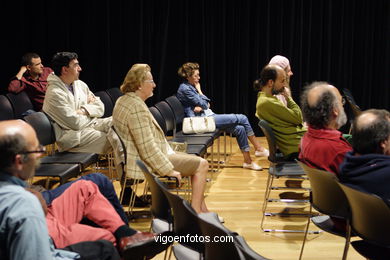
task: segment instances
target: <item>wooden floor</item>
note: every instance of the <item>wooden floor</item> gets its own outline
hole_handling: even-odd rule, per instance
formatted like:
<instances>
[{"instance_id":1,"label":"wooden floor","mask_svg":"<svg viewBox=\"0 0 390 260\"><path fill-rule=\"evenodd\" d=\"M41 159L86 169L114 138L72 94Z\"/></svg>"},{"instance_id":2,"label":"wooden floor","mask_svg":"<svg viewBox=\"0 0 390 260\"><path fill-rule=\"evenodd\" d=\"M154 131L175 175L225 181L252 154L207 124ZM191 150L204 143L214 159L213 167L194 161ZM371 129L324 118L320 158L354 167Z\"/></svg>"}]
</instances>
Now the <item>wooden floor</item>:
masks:
<instances>
[{"instance_id":1,"label":"wooden floor","mask_svg":"<svg viewBox=\"0 0 390 260\"><path fill-rule=\"evenodd\" d=\"M225 226L243 236L251 247L257 252L265 257L272 259L298 259L303 238L303 234L297 233L266 233L262 231L260 227L261 217L261 211L267 176L268 161L264 158L256 158L256 162L261 165L264 169L263 171L254 171L241 168L242 162L242 157L237 145L233 138L232 154L227 161L226 166L217 173L209 174L212 181L208 183L206 195L206 202L210 210L216 212L225 219ZM319 234L312 234L308 235L308 240L306 244L303 259L341 259L345 239L323 232ZM303 229L306 223L306 218L292 218L266 217L266 227L270 227L294 229ZM134 228L144 231L149 229L150 219L133 221L130 225ZM348 259L364 259L351 246L348 253ZM269 209L281 211L290 206L285 204L280 207L272 206L281 203L271 203ZM264 137L258 138L264 146L268 146ZM163 255L159 254L153 259L163 259ZM274 197L278 197L278 192L273 192ZM319 230L311 225L310 230ZM304 205L295 206L302 209ZM307 187L307 182L302 185ZM308 210L308 206L304 209Z\"/></svg>"}]
</instances>

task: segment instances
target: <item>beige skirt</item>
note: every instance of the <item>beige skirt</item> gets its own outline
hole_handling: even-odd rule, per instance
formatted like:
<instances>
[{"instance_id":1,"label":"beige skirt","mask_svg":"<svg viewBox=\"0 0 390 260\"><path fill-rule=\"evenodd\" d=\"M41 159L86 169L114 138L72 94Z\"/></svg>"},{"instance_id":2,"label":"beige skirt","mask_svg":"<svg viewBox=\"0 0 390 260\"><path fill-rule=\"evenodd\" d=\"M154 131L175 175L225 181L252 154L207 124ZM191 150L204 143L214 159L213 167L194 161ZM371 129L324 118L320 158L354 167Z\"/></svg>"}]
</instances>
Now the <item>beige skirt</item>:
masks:
<instances>
[{"instance_id":1,"label":"beige skirt","mask_svg":"<svg viewBox=\"0 0 390 260\"><path fill-rule=\"evenodd\" d=\"M174 166L174 170L180 172L182 176L189 176L194 175L194 173L197 169L198 168L202 158L197 156L179 152L175 152L175 154L173 154L167 155L168 158L173 165Z\"/></svg>"}]
</instances>

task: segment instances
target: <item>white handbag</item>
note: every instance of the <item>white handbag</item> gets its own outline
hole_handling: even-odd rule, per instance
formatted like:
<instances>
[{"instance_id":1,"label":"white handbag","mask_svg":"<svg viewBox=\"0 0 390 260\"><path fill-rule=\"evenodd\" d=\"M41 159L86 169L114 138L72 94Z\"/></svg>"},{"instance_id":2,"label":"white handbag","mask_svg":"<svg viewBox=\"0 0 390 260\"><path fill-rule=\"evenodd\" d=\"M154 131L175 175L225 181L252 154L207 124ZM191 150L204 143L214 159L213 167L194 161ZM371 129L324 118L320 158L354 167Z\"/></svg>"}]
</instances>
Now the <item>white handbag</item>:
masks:
<instances>
[{"instance_id":1,"label":"white handbag","mask_svg":"<svg viewBox=\"0 0 390 260\"><path fill-rule=\"evenodd\" d=\"M214 132L216 128L215 122L213 117L188 117L184 118L183 123L182 130L184 134L196 134L201 133Z\"/></svg>"}]
</instances>

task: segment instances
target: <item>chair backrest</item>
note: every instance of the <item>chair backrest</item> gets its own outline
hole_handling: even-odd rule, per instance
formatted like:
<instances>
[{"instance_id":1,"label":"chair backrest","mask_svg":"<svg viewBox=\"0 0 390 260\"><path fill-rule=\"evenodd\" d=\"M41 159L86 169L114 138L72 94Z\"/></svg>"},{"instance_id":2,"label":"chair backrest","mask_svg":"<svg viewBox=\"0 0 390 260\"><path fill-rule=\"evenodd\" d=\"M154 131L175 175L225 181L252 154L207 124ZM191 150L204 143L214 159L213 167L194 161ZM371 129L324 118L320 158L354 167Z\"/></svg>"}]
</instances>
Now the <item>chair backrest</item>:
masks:
<instances>
[{"instance_id":1,"label":"chair backrest","mask_svg":"<svg viewBox=\"0 0 390 260\"><path fill-rule=\"evenodd\" d=\"M357 104L350 90L346 88L345 87L342 91L344 96L354 115L356 117L362 113L361 109L360 108Z\"/></svg>"},{"instance_id":2,"label":"chair backrest","mask_svg":"<svg viewBox=\"0 0 390 260\"><path fill-rule=\"evenodd\" d=\"M232 259L236 260L245 259L244 255L242 253L236 245L233 235L224 228L220 227L220 225L212 222L207 215L200 214L198 220L201 230L203 237L209 237L211 241L215 238L224 239L223 241L221 240L220 242L212 241L205 243L205 259L221 260L228 259Z\"/></svg>"},{"instance_id":3,"label":"chair backrest","mask_svg":"<svg viewBox=\"0 0 390 260\"><path fill-rule=\"evenodd\" d=\"M274 135L273 131L269 124L266 120L260 119L259 123L258 124L261 129L266 137L269 148L269 153L268 160L274 163L275 163L278 161L277 150L276 139Z\"/></svg>"},{"instance_id":4,"label":"chair backrest","mask_svg":"<svg viewBox=\"0 0 390 260\"><path fill-rule=\"evenodd\" d=\"M198 236L202 234L199 225L197 225L197 216L193 214L194 210L191 208L192 210L185 209L183 203L185 200L181 197L175 194L171 193L157 177L155 177L155 181L168 200L172 210L173 220L173 230L175 235L182 236L189 236L193 237ZM204 253L204 243L200 242L182 241L179 243L186 246L200 253Z\"/></svg>"},{"instance_id":5,"label":"chair backrest","mask_svg":"<svg viewBox=\"0 0 390 260\"><path fill-rule=\"evenodd\" d=\"M56 140L54 130L52 123L48 117L44 112L36 112L23 117L23 120L30 124L34 129L36 132L38 139L42 145L47 145L54 144Z\"/></svg>"},{"instance_id":6,"label":"chair backrest","mask_svg":"<svg viewBox=\"0 0 390 260\"><path fill-rule=\"evenodd\" d=\"M176 128L175 117L173 112L169 105L166 101L161 101L157 103L156 102L155 106L160 112L163 117L164 118L167 132L168 135L170 135L172 131L172 135L176 132Z\"/></svg>"},{"instance_id":7,"label":"chair backrest","mask_svg":"<svg viewBox=\"0 0 390 260\"><path fill-rule=\"evenodd\" d=\"M97 95L103 103L105 107L105 109L103 117L104 118L111 116L113 116L112 115L114 104L111 98L106 91L99 91L93 94Z\"/></svg>"},{"instance_id":8,"label":"chair backrest","mask_svg":"<svg viewBox=\"0 0 390 260\"><path fill-rule=\"evenodd\" d=\"M348 200L343 191L338 184L338 179L335 174L331 173L327 171L316 169L308 166L301 162L297 162L302 168L307 175L309 179L311 190L311 202L313 207L320 212L324 214L341 218L347 219L350 213Z\"/></svg>"},{"instance_id":9,"label":"chair backrest","mask_svg":"<svg viewBox=\"0 0 390 260\"><path fill-rule=\"evenodd\" d=\"M155 107L149 107L149 110L163 131L165 135L167 134L167 130L165 120L158 109Z\"/></svg>"},{"instance_id":10,"label":"chair backrest","mask_svg":"<svg viewBox=\"0 0 390 260\"><path fill-rule=\"evenodd\" d=\"M351 208L351 226L354 232L365 240L385 246L390 246L390 227L389 223L390 215L390 209L388 204L384 202L384 200L375 194L371 194L354 189L343 184L339 183L340 186L345 193Z\"/></svg>"},{"instance_id":11,"label":"chair backrest","mask_svg":"<svg viewBox=\"0 0 390 260\"><path fill-rule=\"evenodd\" d=\"M14 113L12 105L7 97L3 95L0 95L0 121L14 119Z\"/></svg>"},{"instance_id":12,"label":"chair backrest","mask_svg":"<svg viewBox=\"0 0 390 260\"><path fill-rule=\"evenodd\" d=\"M23 113L24 113L28 110L34 110L33 105L30 99L25 91L23 91L17 94L11 93L7 93L6 95L7 97L10 101L12 105L15 119L20 119L23 117Z\"/></svg>"},{"instance_id":13,"label":"chair backrest","mask_svg":"<svg viewBox=\"0 0 390 260\"><path fill-rule=\"evenodd\" d=\"M124 94L120 91L120 89L118 88L109 88L111 89L107 89L106 91L111 98L112 100L113 105L115 106L115 104L118 98Z\"/></svg>"},{"instance_id":14,"label":"chair backrest","mask_svg":"<svg viewBox=\"0 0 390 260\"><path fill-rule=\"evenodd\" d=\"M149 185L152 195L151 214L156 218L158 218L166 221L170 224L172 224L173 223L170 204L165 194L156 182L155 177L147 168L143 162L139 160L135 161L144 174L147 181Z\"/></svg>"},{"instance_id":15,"label":"chair backrest","mask_svg":"<svg viewBox=\"0 0 390 260\"><path fill-rule=\"evenodd\" d=\"M178 98L174 95L171 96L165 99L166 103L167 102L174 113L176 125L177 130L181 130L182 123L185 116L184 108Z\"/></svg>"}]
</instances>

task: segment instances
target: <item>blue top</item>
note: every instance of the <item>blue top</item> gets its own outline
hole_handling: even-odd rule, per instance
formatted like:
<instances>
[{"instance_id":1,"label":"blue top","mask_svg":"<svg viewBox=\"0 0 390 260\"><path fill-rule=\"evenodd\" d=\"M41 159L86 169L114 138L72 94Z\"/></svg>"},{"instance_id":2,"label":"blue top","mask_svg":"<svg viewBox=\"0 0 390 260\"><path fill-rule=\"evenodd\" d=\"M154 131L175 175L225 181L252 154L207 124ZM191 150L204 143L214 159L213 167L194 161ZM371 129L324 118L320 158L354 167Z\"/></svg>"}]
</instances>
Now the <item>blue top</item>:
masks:
<instances>
[{"instance_id":1,"label":"blue top","mask_svg":"<svg viewBox=\"0 0 390 260\"><path fill-rule=\"evenodd\" d=\"M177 97L183 105L185 114L186 117L201 116L205 116L205 112L204 111L208 109L208 105L210 100L207 96L203 95L200 95L197 91L194 86L187 82L183 82L179 87L177 93ZM194 107L196 106L200 106L203 110L203 111L199 113L194 113Z\"/></svg>"},{"instance_id":2,"label":"blue top","mask_svg":"<svg viewBox=\"0 0 390 260\"><path fill-rule=\"evenodd\" d=\"M341 182L353 188L366 192L375 194L385 199L390 200L390 191L389 187L390 181L390 156L379 154L366 154L357 156L351 151L346 154L344 162L340 166L339 178Z\"/></svg>"},{"instance_id":3,"label":"blue top","mask_svg":"<svg viewBox=\"0 0 390 260\"><path fill-rule=\"evenodd\" d=\"M25 190L26 184L20 179L5 173L0 173L0 259L13 259L17 260L24 259L38 259L42 260L51 259L80 259L78 253L55 249L52 241L48 234L46 222L42 207L38 199L31 193Z\"/></svg>"}]
</instances>

